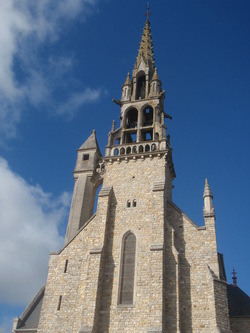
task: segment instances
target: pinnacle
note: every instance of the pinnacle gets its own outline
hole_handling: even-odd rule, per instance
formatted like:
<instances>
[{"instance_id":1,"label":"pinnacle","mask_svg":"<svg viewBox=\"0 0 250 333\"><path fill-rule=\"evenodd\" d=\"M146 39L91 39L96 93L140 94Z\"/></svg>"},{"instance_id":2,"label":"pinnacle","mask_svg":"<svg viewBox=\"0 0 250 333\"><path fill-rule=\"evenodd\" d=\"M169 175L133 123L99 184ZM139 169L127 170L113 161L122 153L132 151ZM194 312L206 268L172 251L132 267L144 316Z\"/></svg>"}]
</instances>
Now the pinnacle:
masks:
<instances>
[{"instance_id":1,"label":"pinnacle","mask_svg":"<svg viewBox=\"0 0 250 333\"><path fill-rule=\"evenodd\" d=\"M126 79L123 86L127 85L131 85L130 73L128 72Z\"/></svg>"},{"instance_id":2,"label":"pinnacle","mask_svg":"<svg viewBox=\"0 0 250 333\"><path fill-rule=\"evenodd\" d=\"M208 197L214 198L213 197L208 181L207 177L205 180L205 184L203 198Z\"/></svg>"},{"instance_id":3,"label":"pinnacle","mask_svg":"<svg viewBox=\"0 0 250 333\"><path fill-rule=\"evenodd\" d=\"M152 78L152 82L153 80L156 81L160 81L158 74L157 67L155 67L154 73Z\"/></svg>"}]
</instances>

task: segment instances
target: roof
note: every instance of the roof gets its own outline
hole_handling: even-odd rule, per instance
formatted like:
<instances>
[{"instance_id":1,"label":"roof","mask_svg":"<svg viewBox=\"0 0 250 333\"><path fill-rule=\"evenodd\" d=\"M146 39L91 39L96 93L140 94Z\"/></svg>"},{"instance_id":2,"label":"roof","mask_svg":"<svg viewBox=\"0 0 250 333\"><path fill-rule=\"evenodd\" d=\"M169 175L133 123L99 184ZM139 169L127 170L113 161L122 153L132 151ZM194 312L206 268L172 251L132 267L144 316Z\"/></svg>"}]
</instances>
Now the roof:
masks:
<instances>
[{"instance_id":1,"label":"roof","mask_svg":"<svg viewBox=\"0 0 250 333\"><path fill-rule=\"evenodd\" d=\"M94 129L92 133L88 138L82 145L79 149L80 150L96 149L97 148L100 153L100 151L99 147L96 137L96 132Z\"/></svg>"},{"instance_id":2,"label":"roof","mask_svg":"<svg viewBox=\"0 0 250 333\"><path fill-rule=\"evenodd\" d=\"M31 332L36 332L37 330L40 315L43 299L45 287L43 286L39 291L28 307L25 310L19 319L18 322L15 332L21 332L25 333L26 331L30 333Z\"/></svg>"},{"instance_id":3,"label":"roof","mask_svg":"<svg viewBox=\"0 0 250 333\"><path fill-rule=\"evenodd\" d=\"M229 316L232 317L250 317L250 297L243 291L237 286L231 285L227 285L228 304L229 310Z\"/></svg>"}]
</instances>

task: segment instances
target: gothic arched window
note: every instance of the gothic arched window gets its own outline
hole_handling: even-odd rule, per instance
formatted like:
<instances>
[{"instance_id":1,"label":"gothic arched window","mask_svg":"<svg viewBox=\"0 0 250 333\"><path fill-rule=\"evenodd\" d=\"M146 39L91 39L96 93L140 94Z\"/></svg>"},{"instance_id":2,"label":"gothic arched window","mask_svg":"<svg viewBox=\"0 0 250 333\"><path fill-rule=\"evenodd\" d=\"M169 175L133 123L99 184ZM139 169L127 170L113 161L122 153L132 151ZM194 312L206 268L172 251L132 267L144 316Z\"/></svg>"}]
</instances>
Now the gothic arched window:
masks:
<instances>
[{"instance_id":1,"label":"gothic arched window","mask_svg":"<svg viewBox=\"0 0 250 333\"><path fill-rule=\"evenodd\" d=\"M144 99L145 97L146 78L144 73L142 73L138 78L137 76L137 80L136 95L136 99Z\"/></svg>"},{"instance_id":2,"label":"gothic arched window","mask_svg":"<svg viewBox=\"0 0 250 333\"><path fill-rule=\"evenodd\" d=\"M138 110L136 108L132 108L128 110L126 114L125 121L125 127L126 129L131 128L135 128L137 127L138 117Z\"/></svg>"},{"instance_id":3,"label":"gothic arched window","mask_svg":"<svg viewBox=\"0 0 250 333\"><path fill-rule=\"evenodd\" d=\"M128 232L125 236L123 240L122 248L121 265L121 276L120 281L119 300L119 304L133 304L134 287L135 267L136 242L136 237L132 232Z\"/></svg>"}]
</instances>

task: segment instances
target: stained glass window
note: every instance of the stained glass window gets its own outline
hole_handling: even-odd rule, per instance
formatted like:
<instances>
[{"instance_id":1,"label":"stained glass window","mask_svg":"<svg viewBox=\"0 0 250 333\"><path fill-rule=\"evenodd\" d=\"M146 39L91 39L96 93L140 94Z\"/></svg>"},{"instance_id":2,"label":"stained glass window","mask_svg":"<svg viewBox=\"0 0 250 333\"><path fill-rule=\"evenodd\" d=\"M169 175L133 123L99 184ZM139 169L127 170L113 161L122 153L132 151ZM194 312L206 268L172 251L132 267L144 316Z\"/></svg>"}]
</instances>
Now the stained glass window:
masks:
<instances>
[{"instance_id":1,"label":"stained glass window","mask_svg":"<svg viewBox=\"0 0 250 333\"><path fill-rule=\"evenodd\" d=\"M134 285L135 265L136 240L136 238L134 234L130 232L124 237L122 251L122 267L121 271L120 290L120 304L133 304Z\"/></svg>"}]
</instances>

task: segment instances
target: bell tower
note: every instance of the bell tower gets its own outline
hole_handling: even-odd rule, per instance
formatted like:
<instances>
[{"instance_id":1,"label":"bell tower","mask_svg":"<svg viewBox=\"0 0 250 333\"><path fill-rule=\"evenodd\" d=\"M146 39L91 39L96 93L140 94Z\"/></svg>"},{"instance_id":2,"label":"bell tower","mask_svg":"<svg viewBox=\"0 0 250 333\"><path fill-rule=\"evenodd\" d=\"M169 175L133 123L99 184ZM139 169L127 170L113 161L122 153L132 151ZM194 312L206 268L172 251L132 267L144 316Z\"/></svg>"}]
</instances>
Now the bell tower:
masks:
<instances>
[{"instance_id":1,"label":"bell tower","mask_svg":"<svg viewBox=\"0 0 250 333\"><path fill-rule=\"evenodd\" d=\"M165 92L162 88L162 84L159 77L154 58L152 38L149 19L147 18L143 31L137 58L133 69L132 80L129 72L122 87L122 93L121 100L112 99L120 108L120 127L116 130L113 125L108 140L108 144L105 151L105 158L113 158L123 159L134 158L159 155L166 155L168 161L172 179L176 178L172 161L172 150L170 146L170 136L166 134L167 130L164 119L171 117L164 112L164 106ZM171 190L169 193L171 198Z\"/></svg>"},{"instance_id":2,"label":"bell tower","mask_svg":"<svg viewBox=\"0 0 250 333\"><path fill-rule=\"evenodd\" d=\"M164 120L171 117L164 112L164 103L165 93L155 65L150 24L147 16L132 76L129 72L122 87L122 95L120 100L112 100L118 105L120 113L120 123L117 129L113 120L104 156L101 155L94 131L78 150L74 175L75 183L64 247L57 253L52 253L49 262L49 271L46 286L40 293L13 328L13 333L26 332L22 330L28 317L27 313L34 313L35 319L39 310L39 320L33 332L46 333L104 333L108 332L141 333L186 333L191 332L208 333L231 333L228 312L227 287L223 272L222 256L218 259L215 225L215 211L212 200L213 195L206 179L204 193L204 226L197 226L172 200L172 182L175 177L170 140ZM102 187L98 195L97 210L93 215L96 189L102 182Z\"/></svg>"}]
</instances>

